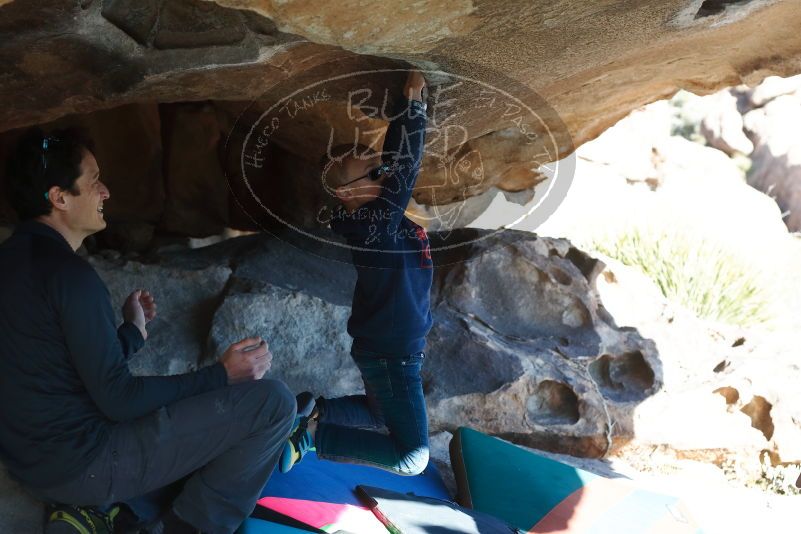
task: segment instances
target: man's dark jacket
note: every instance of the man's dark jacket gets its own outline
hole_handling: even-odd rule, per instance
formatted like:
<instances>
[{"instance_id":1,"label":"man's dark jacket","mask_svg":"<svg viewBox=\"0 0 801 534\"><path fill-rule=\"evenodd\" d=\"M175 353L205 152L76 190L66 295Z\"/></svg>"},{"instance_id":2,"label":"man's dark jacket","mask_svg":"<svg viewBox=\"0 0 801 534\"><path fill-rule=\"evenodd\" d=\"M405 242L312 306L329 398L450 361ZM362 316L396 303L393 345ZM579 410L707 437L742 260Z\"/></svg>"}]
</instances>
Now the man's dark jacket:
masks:
<instances>
[{"instance_id":1,"label":"man's dark jacket","mask_svg":"<svg viewBox=\"0 0 801 534\"><path fill-rule=\"evenodd\" d=\"M117 329L107 288L88 262L75 253L61 234L49 226L37 221L28 221L19 225L13 235L0 246L0 459L14 477L33 488L44 488L66 482L79 475L92 461L109 438L110 428L117 422L134 419L181 399L225 386L227 381L226 371L220 363L189 374L165 377L133 377L128 369L125 359L143 347L144 339L136 326L125 322Z\"/></svg>"}]
</instances>

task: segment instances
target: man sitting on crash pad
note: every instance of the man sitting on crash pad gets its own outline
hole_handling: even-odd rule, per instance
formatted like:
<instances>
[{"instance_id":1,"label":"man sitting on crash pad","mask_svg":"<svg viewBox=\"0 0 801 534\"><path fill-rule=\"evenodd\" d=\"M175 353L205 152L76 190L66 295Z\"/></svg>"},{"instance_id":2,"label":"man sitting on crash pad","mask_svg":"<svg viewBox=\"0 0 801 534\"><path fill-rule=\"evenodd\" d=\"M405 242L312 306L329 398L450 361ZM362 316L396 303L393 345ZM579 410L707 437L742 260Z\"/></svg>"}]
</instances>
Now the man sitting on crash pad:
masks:
<instances>
[{"instance_id":1,"label":"man sitting on crash pad","mask_svg":"<svg viewBox=\"0 0 801 534\"><path fill-rule=\"evenodd\" d=\"M6 177L7 197L22 221L0 248L0 457L12 477L50 505L46 517L45 532L111 532L116 508L112 506L189 476L162 520L164 534L189 532L232 533L252 511L260 492L276 464L295 417L297 401L282 382L261 379L269 369L272 357L265 342L254 336L230 345L217 363L197 371L175 376L135 377L130 373L125 360L142 348L147 338L147 323L157 314L154 299L147 291L135 290L123 304L124 322L117 329L107 288L90 264L76 253L85 238L107 227L102 207L111 194L103 183L90 141L67 129L47 136L35 129L22 137L10 160Z\"/></svg>"}]
</instances>

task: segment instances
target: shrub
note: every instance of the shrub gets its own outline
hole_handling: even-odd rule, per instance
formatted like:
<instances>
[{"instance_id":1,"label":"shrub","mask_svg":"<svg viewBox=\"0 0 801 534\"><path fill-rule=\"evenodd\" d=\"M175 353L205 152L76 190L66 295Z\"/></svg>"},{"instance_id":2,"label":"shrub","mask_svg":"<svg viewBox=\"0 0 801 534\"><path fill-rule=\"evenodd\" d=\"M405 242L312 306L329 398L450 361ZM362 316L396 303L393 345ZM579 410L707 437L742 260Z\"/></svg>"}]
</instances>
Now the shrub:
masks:
<instances>
[{"instance_id":1,"label":"shrub","mask_svg":"<svg viewBox=\"0 0 801 534\"><path fill-rule=\"evenodd\" d=\"M700 317L743 326L770 322L773 318L769 310L767 290L760 282L759 273L741 259L706 240L681 232L669 233L663 230L628 228L615 235L593 238L586 246L628 265L638 267L655 282L665 296L691 310Z\"/></svg>"}]
</instances>

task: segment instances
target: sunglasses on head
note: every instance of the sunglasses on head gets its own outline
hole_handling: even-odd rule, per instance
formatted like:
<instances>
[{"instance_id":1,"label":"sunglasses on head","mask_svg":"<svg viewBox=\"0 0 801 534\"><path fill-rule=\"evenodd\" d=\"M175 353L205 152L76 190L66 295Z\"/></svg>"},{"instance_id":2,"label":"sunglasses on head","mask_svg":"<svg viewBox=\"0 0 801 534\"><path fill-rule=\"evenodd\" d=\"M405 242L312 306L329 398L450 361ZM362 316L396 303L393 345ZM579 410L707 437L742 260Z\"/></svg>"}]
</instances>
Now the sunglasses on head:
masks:
<instances>
[{"instance_id":1,"label":"sunglasses on head","mask_svg":"<svg viewBox=\"0 0 801 534\"><path fill-rule=\"evenodd\" d=\"M41 157L42 167L46 172L47 166L48 161L47 159L48 155L48 151L53 145L61 140L57 137L53 136L45 136L42 141L41 152L42 150Z\"/></svg>"},{"instance_id":2,"label":"sunglasses on head","mask_svg":"<svg viewBox=\"0 0 801 534\"><path fill-rule=\"evenodd\" d=\"M47 171L48 155L48 151L52 146L52 145L57 142L61 140L54 136L45 136L42 141L41 150L41 161L42 165L43 173ZM45 199L49 199L49 193L45 191L44 195Z\"/></svg>"},{"instance_id":3,"label":"sunglasses on head","mask_svg":"<svg viewBox=\"0 0 801 534\"><path fill-rule=\"evenodd\" d=\"M366 177L372 181L376 181L386 174L388 174L391 169L390 165L386 164L381 164L381 165L371 170L366 174L345 183L339 187L343 187L351 184Z\"/></svg>"}]
</instances>

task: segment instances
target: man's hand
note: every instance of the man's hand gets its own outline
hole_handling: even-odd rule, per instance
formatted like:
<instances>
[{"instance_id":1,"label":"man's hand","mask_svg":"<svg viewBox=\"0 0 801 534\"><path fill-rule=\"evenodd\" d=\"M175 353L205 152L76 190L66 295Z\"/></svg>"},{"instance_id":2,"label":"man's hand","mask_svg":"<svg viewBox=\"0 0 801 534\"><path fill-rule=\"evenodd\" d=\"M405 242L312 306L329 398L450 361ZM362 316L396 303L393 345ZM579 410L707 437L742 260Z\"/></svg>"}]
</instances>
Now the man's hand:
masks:
<instances>
[{"instance_id":1,"label":"man's hand","mask_svg":"<svg viewBox=\"0 0 801 534\"><path fill-rule=\"evenodd\" d=\"M409 71L404 89L404 95L410 100L415 100L424 101L424 97L423 92L426 86L426 81L422 74L418 71Z\"/></svg>"},{"instance_id":2,"label":"man's hand","mask_svg":"<svg viewBox=\"0 0 801 534\"><path fill-rule=\"evenodd\" d=\"M267 343L258 336L244 339L229 346L220 360L227 372L229 385L244 382L261 379L271 366L272 358Z\"/></svg>"},{"instance_id":3,"label":"man's hand","mask_svg":"<svg viewBox=\"0 0 801 534\"><path fill-rule=\"evenodd\" d=\"M123 321L130 322L139 328L145 341L147 338L147 332L145 326L149 322L156 316L156 305L153 297L149 292L139 289L130 294L123 305L122 309Z\"/></svg>"}]
</instances>

